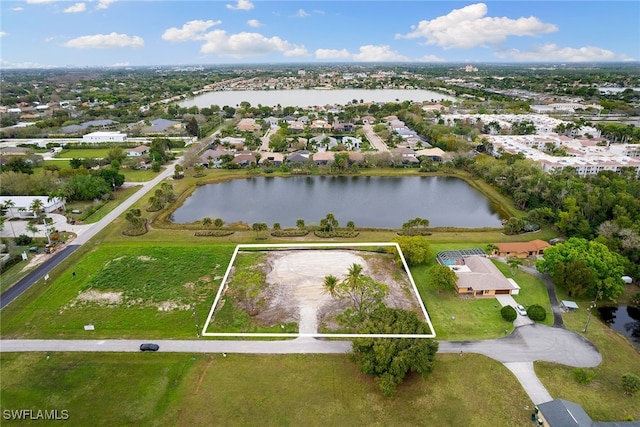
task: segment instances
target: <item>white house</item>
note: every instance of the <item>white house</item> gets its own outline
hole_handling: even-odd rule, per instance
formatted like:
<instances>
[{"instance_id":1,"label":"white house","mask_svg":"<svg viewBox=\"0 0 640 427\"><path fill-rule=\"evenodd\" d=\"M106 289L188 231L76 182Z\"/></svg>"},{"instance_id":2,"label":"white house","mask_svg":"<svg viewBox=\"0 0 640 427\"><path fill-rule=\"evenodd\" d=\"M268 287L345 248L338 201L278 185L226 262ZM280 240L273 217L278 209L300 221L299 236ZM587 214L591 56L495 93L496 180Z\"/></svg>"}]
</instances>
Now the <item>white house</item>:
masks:
<instances>
[{"instance_id":1,"label":"white house","mask_svg":"<svg viewBox=\"0 0 640 427\"><path fill-rule=\"evenodd\" d=\"M5 207L7 202L12 202L13 206L8 208L7 209L7 216L13 218L32 218L37 216L36 213L32 212L31 207L36 199L40 200L42 203L42 212L51 213L59 209L64 209L65 205L64 199L58 198L49 199L49 196L43 195L45 196L0 196L0 205Z\"/></svg>"},{"instance_id":2,"label":"white house","mask_svg":"<svg viewBox=\"0 0 640 427\"><path fill-rule=\"evenodd\" d=\"M146 145L142 145L128 150L127 152L127 156L132 157L139 157L145 154L149 154L149 147L145 146Z\"/></svg>"},{"instance_id":3,"label":"white house","mask_svg":"<svg viewBox=\"0 0 640 427\"><path fill-rule=\"evenodd\" d=\"M127 135L123 133L119 132L113 132L97 131L84 135L83 136L83 142L92 143L115 142L125 142L127 139Z\"/></svg>"}]
</instances>

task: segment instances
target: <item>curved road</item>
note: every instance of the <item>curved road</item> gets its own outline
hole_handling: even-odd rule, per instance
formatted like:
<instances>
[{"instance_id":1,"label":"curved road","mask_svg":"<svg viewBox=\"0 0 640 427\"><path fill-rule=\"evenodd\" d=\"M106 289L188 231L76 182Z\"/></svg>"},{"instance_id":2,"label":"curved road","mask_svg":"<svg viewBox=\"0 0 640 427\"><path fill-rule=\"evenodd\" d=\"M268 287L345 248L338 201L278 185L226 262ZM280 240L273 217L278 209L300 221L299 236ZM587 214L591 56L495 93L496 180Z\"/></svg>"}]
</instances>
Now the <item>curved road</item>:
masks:
<instances>
[{"instance_id":1,"label":"curved road","mask_svg":"<svg viewBox=\"0 0 640 427\"><path fill-rule=\"evenodd\" d=\"M76 237L71 244L52 255L51 258L44 262L37 268L15 284L0 296L0 308L1 310L17 298L34 284L41 279L74 252L133 205L150 191L158 184L167 178L173 175L176 161L171 163L159 174L154 179L143 184L141 189L128 198L103 218L99 221L83 230L79 231Z\"/></svg>"}]
</instances>

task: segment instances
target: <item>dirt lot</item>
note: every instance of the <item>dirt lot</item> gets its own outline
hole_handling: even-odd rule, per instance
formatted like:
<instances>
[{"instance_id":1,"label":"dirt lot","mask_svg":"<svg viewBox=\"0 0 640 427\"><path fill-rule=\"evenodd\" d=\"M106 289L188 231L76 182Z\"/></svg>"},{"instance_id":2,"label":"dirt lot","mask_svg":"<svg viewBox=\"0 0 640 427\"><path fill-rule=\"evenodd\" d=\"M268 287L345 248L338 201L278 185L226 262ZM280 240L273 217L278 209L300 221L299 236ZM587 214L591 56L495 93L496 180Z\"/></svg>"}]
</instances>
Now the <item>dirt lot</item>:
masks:
<instances>
[{"instance_id":1,"label":"dirt lot","mask_svg":"<svg viewBox=\"0 0 640 427\"><path fill-rule=\"evenodd\" d=\"M386 306L416 311L422 317L418 302L415 297L406 273L395 264L391 255L351 250L288 250L284 251L269 251L265 265L268 287L265 293L265 306L256 317L267 325L294 321L299 323L299 333L313 334L318 332L319 325L323 323L331 328L336 326L332 320L335 315L341 312L347 307L346 303L334 300L323 288L324 278L328 275L335 275L339 280L345 277L350 266L355 263L363 266L363 274L389 286L389 295L385 300Z\"/></svg>"}]
</instances>

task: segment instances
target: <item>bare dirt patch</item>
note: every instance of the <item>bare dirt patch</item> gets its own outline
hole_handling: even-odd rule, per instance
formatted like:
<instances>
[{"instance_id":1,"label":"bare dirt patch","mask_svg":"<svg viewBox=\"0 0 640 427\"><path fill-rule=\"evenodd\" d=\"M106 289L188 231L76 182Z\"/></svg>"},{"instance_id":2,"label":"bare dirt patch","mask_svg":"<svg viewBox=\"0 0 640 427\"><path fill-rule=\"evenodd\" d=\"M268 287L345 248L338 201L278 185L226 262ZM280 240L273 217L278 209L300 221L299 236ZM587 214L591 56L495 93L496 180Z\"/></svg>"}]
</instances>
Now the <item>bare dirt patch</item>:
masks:
<instances>
[{"instance_id":1,"label":"bare dirt patch","mask_svg":"<svg viewBox=\"0 0 640 427\"><path fill-rule=\"evenodd\" d=\"M299 322L299 333L317 333L319 324L323 323L331 328L338 326L331 323L332 318L348 307L347 302L334 300L324 289L323 285L325 276L333 275L340 280L344 278L352 264L360 264L363 268L363 274L387 285L390 292L384 303L389 307L398 308L414 311L423 317L407 276L403 269L396 265L392 255L350 250L278 250L268 252L265 265L261 266L266 275L267 289L263 292L264 304L255 318L266 324Z\"/></svg>"},{"instance_id":2,"label":"bare dirt patch","mask_svg":"<svg viewBox=\"0 0 640 427\"><path fill-rule=\"evenodd\" d=\"M101 306L112 306L121 305L123 298L123 292L102 292L94 290L89 290L82 292L68 304L68 308L72 308L78 305L93 304Z\"/></svg>"}]
</instances>

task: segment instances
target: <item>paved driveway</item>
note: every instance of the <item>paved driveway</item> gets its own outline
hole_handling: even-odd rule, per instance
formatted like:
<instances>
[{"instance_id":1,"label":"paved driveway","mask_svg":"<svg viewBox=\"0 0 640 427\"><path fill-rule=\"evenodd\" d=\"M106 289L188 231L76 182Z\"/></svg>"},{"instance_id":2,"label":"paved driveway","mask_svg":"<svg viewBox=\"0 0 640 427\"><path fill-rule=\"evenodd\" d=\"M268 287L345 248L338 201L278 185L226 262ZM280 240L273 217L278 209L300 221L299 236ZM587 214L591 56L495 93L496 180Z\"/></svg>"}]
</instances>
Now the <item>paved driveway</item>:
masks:
<instances>
[{"instance_id":1,"label":"paved driveway","mask_svg":"<svg viewBox=\"0 0 640 427\"><path fill-rule=\"evenodd\" d=\"M501 305L503 307L509 305L515 308L518 304L515 300L511 295L496 295L495 297ZM513 321L515 328L526 325L530 325L534 323L529 317L518 314L517 318Z\"/></svg>"}]
</instances>

